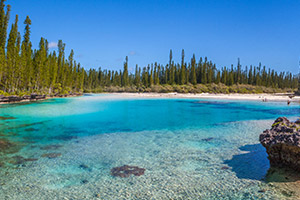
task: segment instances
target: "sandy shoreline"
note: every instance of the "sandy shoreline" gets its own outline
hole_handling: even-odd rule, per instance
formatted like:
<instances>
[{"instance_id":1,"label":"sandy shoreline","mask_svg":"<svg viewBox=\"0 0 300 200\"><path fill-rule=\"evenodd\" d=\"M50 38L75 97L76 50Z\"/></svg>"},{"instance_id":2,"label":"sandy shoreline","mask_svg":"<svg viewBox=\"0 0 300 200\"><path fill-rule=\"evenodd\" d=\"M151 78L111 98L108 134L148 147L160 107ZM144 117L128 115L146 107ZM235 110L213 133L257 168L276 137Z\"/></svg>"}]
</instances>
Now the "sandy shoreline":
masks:
<instances>
[{"instance_id":1,"label":"sandy shoreline","mask_svg":"<svg viewBox=\"0 0 300 200\"><path fill-rule=\"evenodd\" d=\"M197 94L189 93L98 93L101 94L105 94L109 96L94 96L90 99L98 99L96 98L104 99L102 98L109 99L127 99L136 98L140 99L153 98L175 98L196 99L205 99L228 100L233 100L256 101L277 101L286 102L290 101L294 103L300 103L300 96L296 96L291 99L288 94L219 94L201 93ZM51 99L59 98L63 98L78 97L78 95L71 95L73 96L61 97L46 97L45 99L33 100L25 100L14 102L0 102L0 104L14 104L26 102L31 102L33 103L39 101L43 101ZM93 95L93 93L90 94Z\"/></svg>"},{"instance_id":2,"label":"sandy shoreline","mask_svg":"<svg viewBox=\"0 0 300 200\"><path fill-rule=\"evenodd\" d=\"M132 98L130 97L137 98L192 98L213 99L218 99L239 100L244 100L263 101L263 100L270 101L286 101L286 103L289 99L291 102L300 102L300 96L293 97L292 99L286 94L215 94L203 93L199 94L185 93L187 94L179 93L107 93L110 94L116 95L122 98Z\"/></svg>"}]
</instances>

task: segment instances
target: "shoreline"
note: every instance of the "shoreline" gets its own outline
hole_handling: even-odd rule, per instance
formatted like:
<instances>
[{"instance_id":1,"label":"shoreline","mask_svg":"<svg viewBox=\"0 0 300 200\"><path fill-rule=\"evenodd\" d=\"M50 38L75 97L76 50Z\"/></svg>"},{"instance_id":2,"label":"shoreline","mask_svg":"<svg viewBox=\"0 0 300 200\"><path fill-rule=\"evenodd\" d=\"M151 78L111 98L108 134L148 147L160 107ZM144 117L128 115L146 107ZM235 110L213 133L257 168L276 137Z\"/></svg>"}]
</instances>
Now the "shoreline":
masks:
<instances>
[{"instance_id":1,"label":"shoreline","mask_svg":"<svg viewBox=\"0 0 300 200\"><path fill-rule=\"evenodd\" d=\"M267 101L276 102L286 102L290 101L292 103L300 103L300 96L296 96L291 99L288 93L280 93L270 94L266 93L256 94L242 94L238 93L226 94L222 94L200 93L175 93L177 92L169 93L136 93L123 92L119 93L84 93L79 95L57 96L50 97L49 95L44 98L34 99L23 99L19 101L5 102L0 102L0 105L7 104L14 104L26 102L30 102L34 103L34 102L57 98L66 98L73 97L84 96L84 94L102 94L115 95L111 98L139 98L143 99L158 98L173 98L196 99L205 99L226 100L230 100L253 101L262 101L269 102ZM109 98L112 96L108 97Z\"/></svg>"},{"instance_id":2,"label":"shoreline","mask_svg":"<svg viewBox=\"0 0 300 200\"><path fill-rule=\"evenodd\" d=\"M0 102L0 105L12 104L16 104L26 102L31 102L33 103L39 101L43 101L51 99L59 98L63 98L74 97L83 96L83 94L79 94L81 95L76 95L60 96L55 96L51 97L49 96L45 96L45 98L31 99L23 99L16 101L4 102Z\"/></svg>"},{"instance_id":3,"label":"shoreline","mask_svg":"<svg viewBox=\"0 0 300 200\"><path fill-rule=\"evenodd\" d=\"M120 97L124 97L151 98L176 98L207 99L217 99L222 100L220 99L229 100L241 100L262 101L273 101L288 102L286 101L295 102L299 102L300 104L300 96L296 96L291 99L289 96L291 94L284 94L280 93L272 94L268 94L264 93L260 94L235 94L237 93L229 94L219 94L201 93L197 94L189 93L104 93L107 94L111 94L116 95Z\"/></svg>"}]
</instances>

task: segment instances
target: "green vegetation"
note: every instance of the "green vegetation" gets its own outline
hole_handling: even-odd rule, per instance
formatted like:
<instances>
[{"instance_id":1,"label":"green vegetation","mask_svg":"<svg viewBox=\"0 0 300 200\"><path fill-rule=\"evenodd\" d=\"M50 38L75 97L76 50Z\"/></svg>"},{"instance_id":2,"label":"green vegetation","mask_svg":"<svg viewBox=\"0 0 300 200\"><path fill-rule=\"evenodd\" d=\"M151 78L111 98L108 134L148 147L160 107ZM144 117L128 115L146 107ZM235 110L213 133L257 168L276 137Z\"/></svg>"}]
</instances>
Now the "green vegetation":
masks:
<instances>
[{"instance_id":1,"label":"green vegetation","mask_svg":"<svg viewBox=\"0 0 300 200\"><path fill-rule=\"evenodd\" d=\"M197 63L194 54L189 63L185 63L185 55L182 49L182 55L181 64L175 63L172 59L172 51L171 49L169 64L164 66L157 63L152 64L142 68L136 66L135 73L128 76L128 57L124 65L124 72L120 71L100 70L91 69L85 75L84 87L86 92L162 92L199 93L203 92L216 93L264 93L287 92L293 92L297 90L298 84L298 78L290 73L280 72L276 72L261 65L242 68L239 59L237 66L229 68L223 67L221 70L217 69L215 64L205 58L200 58Z\"/></svg>"},{"instance_id":2,"label":"green vegetation","mask_svg":"<svg viewBox=\"0 0 300 200\"><path fill-rule=\"evenodd\" d=\"M25 26L25 30L23 40L18 29L18 16L15 17L15 21L12 25L7 40L7 32L10 10L9 4L5 13L5 0L1 0L0 3L0 65L0 95L8 95L15 94L20 96L32 93L33 92L43 94L68 94L71 92L82 92L85 72L83 68L73 60L74 54L73 50L72 50L68 59L65 59L65 44L61 41L58 42L58 54L54 51L50 53L48 47L48 41L42 37L39 44L39 49L32 50L32 43L30 42L31 24L31 19L27 16L24 22Z\"/></svg>"},{"instance_id":3,"label":"green vegetation","mask_svg":"<svg viewBox=\"0 0 300 200\"><path fill-rule=\"evenodd\" d=\"M297 90L298 84L298 78L290 73L280 72L276 72L261 65L242 68L239 59L236 67L232 66L218 69L214 63L206 58L200 58L197 62L195 54L191 59L190 62L186 62L184 49L182 51L180 64L173 61L173 55L171 50L168 64L164 65L155 62L147 66L142 68L137 65L134 74L130 74L128 68L128 57L126 57L124 64L124 69L119 71L97 69L84 70L79 63L74 60L74 53L73 49L67 59L65 56L65 45L60 39L57 51L49 52L48 43L47 39L41 38L38 49L32 49L32 44L30 40L31 26L31 21L28 15L24 22L25 28L23 39L18 29L18 16L16 16L7 38L10 9L9 5L5 8L5 0L0 0L0 95L16 95L23 96L31 93L48 94L48 95L59 94L66 95L71 93L92 92L161 92L200 93L204 92L215 93L257 93L292 92Z\"/></svg>"}]
</instances>

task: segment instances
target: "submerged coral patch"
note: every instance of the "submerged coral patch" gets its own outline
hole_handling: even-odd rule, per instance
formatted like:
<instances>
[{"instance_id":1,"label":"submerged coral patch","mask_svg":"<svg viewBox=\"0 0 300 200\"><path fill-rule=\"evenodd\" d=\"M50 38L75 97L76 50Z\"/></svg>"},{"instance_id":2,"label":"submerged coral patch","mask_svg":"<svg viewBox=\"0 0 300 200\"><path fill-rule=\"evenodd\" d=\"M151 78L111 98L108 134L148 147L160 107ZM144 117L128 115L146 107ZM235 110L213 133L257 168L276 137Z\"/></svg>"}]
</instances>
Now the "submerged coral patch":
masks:
<instances>
[{"instance_id":1,"label":"submerged coral patch","mask_svg":"<svg viewBox=\"0 0 300 200\"><path fill-rule=\"evenodd\" d=\"M61 156L63 154L59 153L45 153L47 154L42 154L42 157L46 157L51 159L52 158L56 158Z\"/></svg>"},{"instance_id":2,"label":"submerged coral patch","mask_svg":"<svg viewBox=\"0 0 300 200\"><path fill-rule=\"evenodd\" d=\"M0 152L2 152L9 153L12 149L12 148L16 146L16 145L5 139L0 139Z\"/></svg>"},{"instance_id":3,"label":"submerged coral patch","mask_svg":"<svg viewBox=\"0 0 300 200\"><path fill-rule=\"evenodd\" d=\"M15 165L20 165L26 162L31 162L39 160L35 158L25 158L21 156L14 156L10 158L9 163Z\"/></svg>"},{"instance_id":4,"label":"submerged coral patch","mask_svg":"<svg viewBox=\"0 0 300 200\"><path fill-rule=\"evenodd\" d=\"M130 176L131 175L139 176L144 175L145 170L144 168L140 168L136 166L132 166L124 165L124 166L112 168L111 170L111 174L112 176L126 178Z\"/></svg>"},{"instance_id":5,"label":"submerged coral patch","mask_svg":"<svg viewBox=\"0 0 300 200\"><path fill-rule=\"evenodd\" d=\"M0 116L0 120L8 120L17 119L15 117L7 116Z\"/></svg>"},{"instance_id":6,"label":"submerged coral patch","mask_svg":"<svg viewBox=\"0 0 300 200\"><path fill-rule=\"evenodd\" d=\"M34 132L39 131L39 129L31 128L27 128L29 129L25 129L25 131L30 132Z\"/></svg>"},{"instance_id":7,"label":"submerged coral patch","mask_svg":"<svg viewBox=\"0 0 300 200\"><path fill-rule=\"evenodd\" d=\"M39 148L42 150L55 150L62 147L64 145L60 145L54 144L56 145L49 145L41 147Z\"/></svg>"}]
</instances>

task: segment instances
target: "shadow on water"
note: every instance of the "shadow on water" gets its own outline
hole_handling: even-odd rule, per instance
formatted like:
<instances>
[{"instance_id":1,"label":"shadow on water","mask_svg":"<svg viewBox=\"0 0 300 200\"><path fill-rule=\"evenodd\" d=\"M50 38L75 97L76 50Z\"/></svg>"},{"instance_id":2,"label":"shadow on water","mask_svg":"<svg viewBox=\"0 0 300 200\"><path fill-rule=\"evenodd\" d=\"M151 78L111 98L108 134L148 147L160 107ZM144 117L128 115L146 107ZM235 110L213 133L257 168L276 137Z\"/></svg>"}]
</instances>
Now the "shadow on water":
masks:
<instances>
[{"instance_id":1,"label":"shadow on water","mask_svg":"<svg viewBox=\"0 0 300 200\"><path fill-rule=\"evenodd\" d=\"M261 180L267 183L275 182L284 183L292 182L296 182L300 180L300 174L292 170L285 168L279 168L271 166L267 157L268 157L264 147L260 144L256 144L252 145L247 145L240 147L240 150L245 152L238 155L234 155L231 160L227 160L223 163L231 167L233 172L235 172L237 177L243 179Z\"/></svg>"},{"instance_id":2,"label":"shadow on water","mask_svg":"<svg viewBox=\"0 0 300 200\"><path fill-rule=\"evenodd\" d=\"M233 156L231 160L225 160L224 164L226 164L231 167L233 172L235 172L237 177L241 179L245 179L260 180L264 179L270 166L269 161L267 158L267 154L264 148L261 144L256 144L252 145L247 145L240 147L240 150L245 152L240 154L236 155Z\"/></svg>"}]
</instances>

